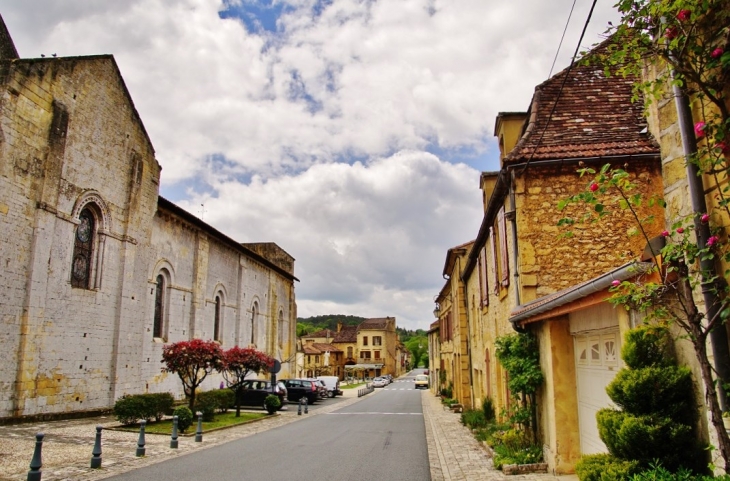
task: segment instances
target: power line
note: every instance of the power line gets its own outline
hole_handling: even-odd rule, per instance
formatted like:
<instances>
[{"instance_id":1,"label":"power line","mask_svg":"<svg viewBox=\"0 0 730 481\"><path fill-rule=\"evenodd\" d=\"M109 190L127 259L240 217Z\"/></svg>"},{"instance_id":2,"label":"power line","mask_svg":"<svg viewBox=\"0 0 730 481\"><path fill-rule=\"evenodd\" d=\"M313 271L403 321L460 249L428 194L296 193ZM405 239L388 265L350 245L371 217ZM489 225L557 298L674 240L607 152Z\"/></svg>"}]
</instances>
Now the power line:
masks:
<instances>
[{"instance_id":1,"label":"power line","mask_svg":"<svg viewBox=\"0 0 730 481\"><path fill-rule=\"evenodd\" d=\"M568 18L557 49L548 77L549 78L551 77L554 68L562 46L563 41L565 37L577 0L574 0L570 10Z\"/></svg>"},{"instance_id":2,"label":"power line","mask_svg":"<svg viewBox=\"0 0 730 481\"><path fill-rule=\"evenodd\" d=\"M543 139L553 115L561 95L570 73L574 65L579 52L580 47L591 19L597 0L593 0L588 16L585 22L576 48L570 64L565 70L564 77L554 103L541 134L537 142L534 147L530 156L521 170L519 175L522 175L533 159Z\"/></svg>"}]
</instances>

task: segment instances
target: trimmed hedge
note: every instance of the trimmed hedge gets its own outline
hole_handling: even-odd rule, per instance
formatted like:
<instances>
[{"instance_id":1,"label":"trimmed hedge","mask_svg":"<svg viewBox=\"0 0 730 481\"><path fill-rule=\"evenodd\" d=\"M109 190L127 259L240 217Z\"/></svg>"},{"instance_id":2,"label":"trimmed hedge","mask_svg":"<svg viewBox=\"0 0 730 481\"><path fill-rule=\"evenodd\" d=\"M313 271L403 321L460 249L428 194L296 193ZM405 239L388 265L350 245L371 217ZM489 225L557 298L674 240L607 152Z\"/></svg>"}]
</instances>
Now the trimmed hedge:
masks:
<instances>
[{"instance_id":1,"label":"trimmed hedge","mask_svg":"<svg viewBox=\"0 0 730 481\"><path fill-rule=\"evenodd\" d=\"M578 462L575 467L576 474L581 481L627 481L640 471L639 462L619 459L609 454L595 454L593 455L584 455Z\"/></svg>"},{"instance_id":2,"label":"trimmed hedge","mask_svg":"<svg viewBox=\"0 0 730 481\"><path fill-rule=\"evenodd\" d=\"M173 411L173 416L178 416L178 430L183 434L193 423L193 414L191 410L186 406L180 406Z\"/></svg>"},{"instance_id":3,"label":"trimmed hedge","mask_svg":"<svg viewBox=\"0 0 730 481\"><path fill-rule=\"evenodd\" d=\"M215 389L217 390L205 391L196 394L195 405L195 412L202 412L204 421L208 422L213 420L216 412L225 412L235 404L235 392L230 389Z\"/></svg>"},{"instance_id":4,"label":"trimmed hedge","mask_svg":"<svg viewBox=\"0 0 730 481\"><path fill-rule=\"evenodd\" d=\"M118 399L115 403L113 410L115 417L121 424L128 425L136 423L140 419L147 421L154 419L158 421L162 419L164 415L170 412L174 403L174 398L172 393L152 393L132 395L126 395Z\"/></svg>"}]
</instances>

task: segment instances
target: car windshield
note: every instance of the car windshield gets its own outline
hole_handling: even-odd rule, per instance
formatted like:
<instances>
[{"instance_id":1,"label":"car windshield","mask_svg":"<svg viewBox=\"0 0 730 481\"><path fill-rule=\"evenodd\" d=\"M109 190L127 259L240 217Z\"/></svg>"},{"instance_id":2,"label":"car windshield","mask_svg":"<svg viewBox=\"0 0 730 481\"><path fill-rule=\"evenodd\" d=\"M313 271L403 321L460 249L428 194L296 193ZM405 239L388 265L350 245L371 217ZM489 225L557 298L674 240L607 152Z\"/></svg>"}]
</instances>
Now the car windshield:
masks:
<instances>
[{"instance_id":1,"label":"car windshield","mask_svg":"<svg viewBox=\"0 0 730 481\"><path fill-rule=\"evenodd\" d=\"M417 375L416 378L417 381L423 381L428 379L429 378L425 375Z\"/></svg>"}]
</instances>

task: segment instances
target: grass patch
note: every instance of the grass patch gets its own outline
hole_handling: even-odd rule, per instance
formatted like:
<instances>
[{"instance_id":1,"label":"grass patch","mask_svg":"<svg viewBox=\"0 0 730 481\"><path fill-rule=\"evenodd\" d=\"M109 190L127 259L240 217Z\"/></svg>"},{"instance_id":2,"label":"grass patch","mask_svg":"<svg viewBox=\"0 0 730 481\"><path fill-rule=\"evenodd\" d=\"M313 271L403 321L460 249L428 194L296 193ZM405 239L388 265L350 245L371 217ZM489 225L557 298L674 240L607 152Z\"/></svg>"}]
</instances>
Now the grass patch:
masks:
<instances>
[{"instance_id":1,"label":"grass patch","mask_svg":"<svg viewBox=\"0 0 730 481\"><path fill-rule=\"evenodd\" d=\"M367 384L364 382L358 382L360 383L348 384L346 385L340 384L340 389L352 389L364 386Z\"/></svg>"},{"instance_id":2,"label":"grass patch","mask_svg":"<svg viewBox=\"0 0 730 481\"><path fill-rule=\"evenodd\" d=\"M216 415L214 421L202 423L203 432L209 431L215 429L233 426L261 418L267 417L268 413L246 412L241 412L240 417L236 417L234 412L229 412ZM172 419L167 419L157 422L148 422L145 428L145 433L170 435L172 430ZM117 427L115 429L124 431L135 432L139 431L141 425L137 424ZM197 417L185 434L194 434L197 428Z\"/></svg>"}]
</instances>

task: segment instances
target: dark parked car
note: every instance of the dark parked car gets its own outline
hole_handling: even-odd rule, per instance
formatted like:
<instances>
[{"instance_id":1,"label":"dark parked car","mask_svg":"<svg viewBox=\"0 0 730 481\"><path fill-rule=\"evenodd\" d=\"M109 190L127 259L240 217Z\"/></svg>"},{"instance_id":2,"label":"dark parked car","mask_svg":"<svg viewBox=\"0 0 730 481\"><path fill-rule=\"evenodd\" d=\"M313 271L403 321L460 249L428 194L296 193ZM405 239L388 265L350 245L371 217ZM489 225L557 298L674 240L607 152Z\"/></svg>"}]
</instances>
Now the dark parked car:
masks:
<instances>
[{"instance_id":1,"label":"dark parked car","mask_svg":"<svg viewBox=\"0 0 730 481\"><path fill-rule=\"evenodd\" d=\"M288 400L292 402L298 402L303 398L307 399L308 404L314 404L320 397L318 385L313 381L305 379L282 379L281 382L283 382L288 392Z\"/></svg>"},{"instance_id":2,"label":"dark parked car","mask_svg":"<svg viewBox=\"0 0 730 481\"><path fill-rule=\"evenodd\" d=\"M253 406L265 408L264 403L265 398L272 393L271 382L266 380L245 380L242 384L240 406ZM273 394L278 395L283 407L287 396L287 389L283 383L278 382Z\"/></svg>"}]
</instances>

